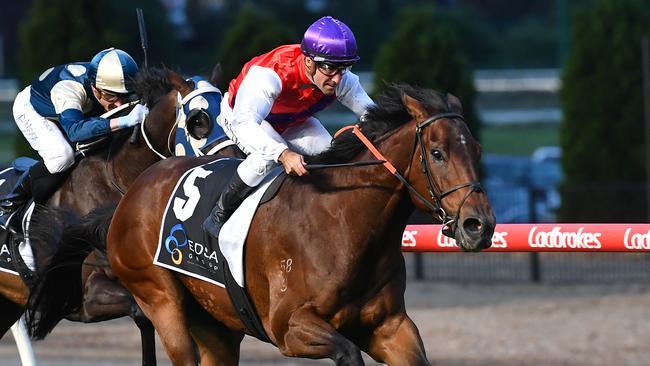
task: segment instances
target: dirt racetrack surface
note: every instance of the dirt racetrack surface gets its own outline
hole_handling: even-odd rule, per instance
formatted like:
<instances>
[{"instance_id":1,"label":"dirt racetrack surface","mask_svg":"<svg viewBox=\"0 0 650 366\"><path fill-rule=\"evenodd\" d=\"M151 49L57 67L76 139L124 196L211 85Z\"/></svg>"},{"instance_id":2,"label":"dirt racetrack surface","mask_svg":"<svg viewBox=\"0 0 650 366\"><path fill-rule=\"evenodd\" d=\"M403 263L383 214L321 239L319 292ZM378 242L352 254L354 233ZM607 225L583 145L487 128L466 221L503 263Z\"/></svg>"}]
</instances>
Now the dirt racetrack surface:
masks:
<instances>
[{"instance_id":1,"label":"dirt racetrack surface","mask_svg":"<svg viewBox=\"0 0 650 366\"><path fill-rule=\"evenodd\" d=\"M527 365L562 366L639 366L650 365L650 284L548 285L523 284L437 283L409 280L407 292L407 310L419 328L432 364L452 366L504 366ZM39 366L75 366L79 365L110 366L139 365L139 335L134 325L126 318L92 325L62 322L46 340L33 344ZM307 365L334 364L328 360L306 360L286 358L271 346L247 337L242 345L242 365ZM10 333L0 340L0 365L13 366L21 365ZM169 365L163 350L159 347L158 354L161 365ZM373 365L378 364L366 357L366 364Z\"/></svg>"}]
</instances>

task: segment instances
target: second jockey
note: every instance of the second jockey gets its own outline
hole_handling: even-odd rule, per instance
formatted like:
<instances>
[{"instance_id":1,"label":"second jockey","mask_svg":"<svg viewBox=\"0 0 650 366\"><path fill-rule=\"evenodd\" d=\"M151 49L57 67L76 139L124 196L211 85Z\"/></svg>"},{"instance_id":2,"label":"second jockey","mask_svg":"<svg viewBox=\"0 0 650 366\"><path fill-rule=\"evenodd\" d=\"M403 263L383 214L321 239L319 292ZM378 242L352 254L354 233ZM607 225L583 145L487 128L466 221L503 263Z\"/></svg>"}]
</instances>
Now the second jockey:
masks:
<instances>
[{"instance_id":1,"label":"second jockey","mask_svg":"<svg viewBox=\"0 0 650 366\"><path fill-rule=\"evenodd\" d=\"M13 113L16 124L33 149L37 151L43 159L22 174L11 192L0 202L0 206L5 218L19 207L32 196L37 203L44 203L67 176L67 171L75 162L75 154L71 144L77 142L108 134L112 131L133 126L143 121L148 113L146 106L137 104L129 114L122 117L109 119L98 117L105 112L118 107L127 102L133 92L131 80L138 71L138 67L132 57L122 50L110 48L100 52L89 62L76 62L53 67L45 71L16 96L13 106ZM0 224L6 226L6 222Z\"/></svg>"},{"instance_id":2,"label":"second jockey","mask_svg":"<svg viewBox=\"0 0 650 366\"><path fill-rule=\"evenodd\" d=\"M252 59L246 63L237 78L231 81L228 91L224 96L218 121L228 135L248 156L238 167L202 227L216 239L223 224L253 188L258 185L272 168L282 163L286 173L300 176L308 174L303 155L320 153L330 147L331 135L313 115L329 106L335 99L361 117L369 106L374 104L359 82L359 78L349 70L359 59L355 37L349 27L339 20L326 16L316 21L306 30L301 44L284 45Z\"/></svg>"}]
</instances>

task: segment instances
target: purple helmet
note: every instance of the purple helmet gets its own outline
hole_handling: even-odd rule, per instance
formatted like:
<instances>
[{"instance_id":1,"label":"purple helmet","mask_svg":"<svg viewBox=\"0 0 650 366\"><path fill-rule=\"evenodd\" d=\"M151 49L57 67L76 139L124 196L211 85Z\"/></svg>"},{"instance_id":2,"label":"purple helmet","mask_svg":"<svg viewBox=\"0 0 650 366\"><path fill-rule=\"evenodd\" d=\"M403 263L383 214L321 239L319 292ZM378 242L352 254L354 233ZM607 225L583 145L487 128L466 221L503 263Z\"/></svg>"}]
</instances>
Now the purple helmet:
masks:
<instances>
[{"instance_id":1,"label":"purple helmet","mask_svg":"<svg viewBox=\"0 0 650 366\"><path fill-rule=\"evenodd\" d=\"M337 63L353 63L359 60L357 53L357 46L355 38L349 27L342 22L329 16L325 16L313 23L305 32L301 45L302 53L316 61L327 61Z\"/></svg>"}]
</instances>

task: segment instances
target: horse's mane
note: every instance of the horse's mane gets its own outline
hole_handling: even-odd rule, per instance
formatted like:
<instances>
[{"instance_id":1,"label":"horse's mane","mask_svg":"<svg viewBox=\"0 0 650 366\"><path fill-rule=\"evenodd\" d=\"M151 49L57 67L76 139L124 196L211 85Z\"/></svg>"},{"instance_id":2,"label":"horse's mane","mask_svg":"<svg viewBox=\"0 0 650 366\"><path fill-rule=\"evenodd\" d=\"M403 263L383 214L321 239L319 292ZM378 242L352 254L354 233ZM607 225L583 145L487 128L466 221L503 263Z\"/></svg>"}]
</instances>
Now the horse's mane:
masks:
<instances>
[{"instance_id":1,"label":"horse's mane","mask_svg":"<svg viewBox=\"0 0 650 366\"><path fill-rule=\"evenodd\" d=\"M445 95L433 90L416 87L406 84L390 84L376 99L376 105L368 109L366 116L363 121L358 124L362 132L370 141L374 141L389 132L401 126L412 119L402 101L403 95L407 95L419 101L426 110L449 110ZM355 135L347 131L333 139L329 149L317 155L304 157L309 164L328 164L345 162L350 160L367 148Z\"/></svg>"},{"instance_id":2,"label":"horse's mane","mask_svg":"<svg viewBox=\"0 0 650 366\"><path fill-rule=\"evenodd\" d=\"M163 67L143 67L138 72L133 80L135 92L148 108L152 108L159 100L170 92L174 88L168 77L169 68Z\"/></svg>"}]
</instances>

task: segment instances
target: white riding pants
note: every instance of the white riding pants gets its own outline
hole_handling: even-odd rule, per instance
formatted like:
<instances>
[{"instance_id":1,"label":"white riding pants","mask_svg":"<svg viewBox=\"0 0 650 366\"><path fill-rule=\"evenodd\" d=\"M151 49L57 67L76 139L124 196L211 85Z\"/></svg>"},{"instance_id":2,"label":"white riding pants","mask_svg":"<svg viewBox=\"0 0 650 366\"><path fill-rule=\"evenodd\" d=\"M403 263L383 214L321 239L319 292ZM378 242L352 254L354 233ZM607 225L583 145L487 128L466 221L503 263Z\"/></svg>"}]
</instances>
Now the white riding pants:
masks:
<instances>
[{"instance_id":1,"label":"white riding pants","mask_svg":"<svg viewBox=\"0 0 650 366\"><path fill-rule=\"evenodd\" d=\"M252 187L257 186L269 172L279 164L269 154L250 145L244 146L233 132L233 128L239 133L245 133L245 126L232 126L232 119L233 110L228 103L229 98L227 93L222 100L220 115L217 119L218 124L222 127L230 139L249 156L239 165L237 171L243 182ZM263 120L260 124L267 136L278 142L286 145L291 150L303 155L313 155L321 152L329 148L332 138L328 131L324 128L318 119L310 117L303 123L286 129L281 135L275 131L269 122ZM254 136L248 136L249 141L258 137Z\"/></svg>"},{"instance_id":2,"label":"white riding pants","mask_svg":"<svg viewBox=\"0 0 650 366\"><path fill-rule=\"evenodd\" d=\"M51 121L37 113L30 101L30 94L31 86L28 86L16 96L13 106L13 114L16 123L21 132L33 149L37 151L42 158L46 167L50 173L56 173L64 171L73 165L75 161L74 156L74 151L69 143L55 122Z\"/></svg>"}]
</instances>

